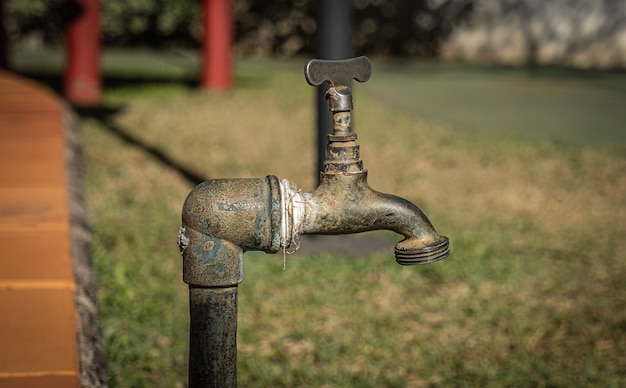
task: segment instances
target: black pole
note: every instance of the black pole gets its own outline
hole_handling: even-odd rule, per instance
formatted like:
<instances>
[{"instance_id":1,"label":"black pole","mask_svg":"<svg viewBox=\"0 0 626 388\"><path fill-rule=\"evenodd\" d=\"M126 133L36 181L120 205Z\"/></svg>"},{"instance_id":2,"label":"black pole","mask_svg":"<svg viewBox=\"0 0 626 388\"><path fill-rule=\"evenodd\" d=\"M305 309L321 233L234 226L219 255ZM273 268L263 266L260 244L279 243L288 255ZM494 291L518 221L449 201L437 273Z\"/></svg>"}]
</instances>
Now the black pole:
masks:
<instances>
[{"instance_id":1,"label":"black pole","mask_svg":"<svg viewBox=\"0 0 626 388\"><path fill-rule=\"evenodd\" d=\"M7 34L5 29L4 16L5 12L4 11L4 0L0 0L0 69L9 69L8 50L8 39Z\"/></svg>"},{"instance_id":2,"label":"black pole","mask_svg":"<svg viewBox=\"0 0 626 388\"><path fill-rule=\"evenodd\" d=\"M189 286L190 312L190 342L189 365L189 388L196 388L213 387L218 388L237 388L237 347L236 343L237 321L237 287L215 288L202 288Z\"/></svg>"},{"instance_id":3,"label":"black pole","mask_svg":"<svg viewBox=\"0 0 626 388\"><path fill-rule=\"evenodd\" d=\"M352 25L352 0L318 0L316 20L317 25L316 38L316 58L330 60L349 59L352 55L351 33ZM327 142L327 135L332 133L332 118L325 95L329 85L325 83L317 89L317 141L318 147L316 173L317 181L319 185L319 172L323 170L323 164L325 157L325 149Z\"/></svg>"}]
</instances>

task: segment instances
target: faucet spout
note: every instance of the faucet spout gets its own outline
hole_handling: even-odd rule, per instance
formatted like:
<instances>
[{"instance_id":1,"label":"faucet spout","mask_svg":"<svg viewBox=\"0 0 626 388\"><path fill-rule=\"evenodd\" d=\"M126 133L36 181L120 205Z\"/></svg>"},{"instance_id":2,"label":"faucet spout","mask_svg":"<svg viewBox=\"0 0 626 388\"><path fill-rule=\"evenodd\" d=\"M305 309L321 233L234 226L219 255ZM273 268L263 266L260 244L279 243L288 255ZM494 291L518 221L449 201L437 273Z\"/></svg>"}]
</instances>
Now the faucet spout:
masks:
<instances>
[{"instance_id":1,"label":"faucet spout","mask_svg":"<svg viewBox=\"0 0 626 388\"><path fill-rule=\"evenodd\" d=\"M303 203L292 205L305 209L300 212L288 212L292 214L301 214L302 219L293 221L292 225L301 225L294 233L303 234L349 234L377 230L390 230L403 235L404 239L396 244L395 249L396 262L403 265L426 264L440 260L448 256L450 252L448 238L438 234L425 214L415 205L409 201L397 196L374 191L367 182L367 170L352 174L345 174L322 173L319 187L309 193L302 193L292 199ZM289 184L285 180L280 184Z\"/></svg>"},{"instance_id":2,"label":"faucet spout","mask_svg":"<svg viewBox=\"0 0 626 388\"><path fill-rule=\"evenodd\" d=\"M189 387L215 386L220 387L237 387L237 346L236 342L237 312L237 287L243 280L243 256L246 251L262 251L273 254L283 248L283 253L300 234L347 234L378 230L390 230L405 236L395 247L396 262L403 265L426 264L441 260L450 254L448 238L438 234L427 217L417 206L405 199L373 190L367 182L367 172L363 167L356 133L352 131L351 109L353 104L350 83L354 79L361 82L368 81L372 66L366 57L337 61L311 60L305 66L305 77L311 85L316 86L328 81L330 86L327 97L333 121L333 133L328 135L326 158L318 187L309 193L302 193L288 181L271 175L264 178L213 179L199 184L188 196L183 206L181 227L178 240L183 262L183 279L189 286L190 316Z\"/></svg>"}]
</instances>

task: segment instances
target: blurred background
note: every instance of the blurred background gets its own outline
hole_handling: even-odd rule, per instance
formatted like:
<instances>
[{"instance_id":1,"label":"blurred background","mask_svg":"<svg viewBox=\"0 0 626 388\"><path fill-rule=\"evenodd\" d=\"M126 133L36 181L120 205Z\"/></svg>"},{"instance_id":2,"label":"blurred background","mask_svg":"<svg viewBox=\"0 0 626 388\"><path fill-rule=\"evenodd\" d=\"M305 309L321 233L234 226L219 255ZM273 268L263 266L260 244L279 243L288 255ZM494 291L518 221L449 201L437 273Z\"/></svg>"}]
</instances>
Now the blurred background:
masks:
<instances>
[{"instance_id":1,"label":"blurred background","mask_svg":"<svg viewBox=\"0 0 626 388\"><path fill-rule=\"evenodd\" d=\"M407 1L349 0L349 38L351 54L371 57L374 71L368 83L355 85L355 128L372 188L412 200L427 214L439 232L451 238L452 255L444 261L421 267L399 267L392 257L397 235L383 232L341 237L330 247L303 240L302 251L288 256L283 271L283 255L246 252L245 280L239 288L239 379L241 386L410 386L626 386L626 9L624 0L433 0ZM201 89L202 3L196 0L104 0L100 2L101 97L96 104L76 105L84 154L84 183L92 237L92 255L99 280L98 301L110 386L186 386L188 302L176 240L183 200L195 184L205 179L274 176L289 179L307 192L316 187L316 93L304 80L301 67L319 50L320 1L271 1L236 0L232 2L232 86L226 93ZM66 29L72 11L63 0L4 0L5 67L63 94L63 76L66 65Z\"/></svg>"},{"instance_id":2,"label":"blurred background","mask_svg":"<svg viewBox=\"0 0 626 388\"><path fill-rule=\"evenodd\" d=\"M352 48L357 55L405 57L439 57L469 61L527 65L555 65L585 68L619 68L626 65L626 50L625 3L619 0L600 0L592 2L581 0L509 0L494 2L482 0L430 0L385 2L373 0L356 0L351 3ZM171 50L197 47L202 37L200 14L201 2L196 0L133 0L127 1L109 0L101 2L102 22L102 42L107 47L146 47ZM233 1L234 25L236 33L235 47L239 55L250 56L276 55L283 57L311 53L315 51L316 13L319 2L299 0L264 3L247 0ZM15 48L29 50L62 43L64 27L68 14L67 3L62 0L32 0L27 2L5 0L5 23L9 40Z\"/></svg>"}]
</instances>

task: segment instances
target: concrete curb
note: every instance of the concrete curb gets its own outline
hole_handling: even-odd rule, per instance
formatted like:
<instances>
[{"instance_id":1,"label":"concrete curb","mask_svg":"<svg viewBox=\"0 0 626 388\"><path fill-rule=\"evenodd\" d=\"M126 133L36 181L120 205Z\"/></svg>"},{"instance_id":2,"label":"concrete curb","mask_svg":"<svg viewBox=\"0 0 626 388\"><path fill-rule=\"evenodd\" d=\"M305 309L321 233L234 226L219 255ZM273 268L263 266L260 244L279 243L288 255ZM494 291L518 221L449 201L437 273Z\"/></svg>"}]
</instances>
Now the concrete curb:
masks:
<instances>
[{"instance_id":1,"label":"concrete curb","mask_svg":"<svg viewBox=\"0 0 626 388\"><path fill-rule=\"evenodd\" d=\"M105 357L98 315L97 302L97 277L93 269L90 244L91 240L91 233L88 223L82 185L83 181L82 176L83 159L81 142L78 132L78 120L76 115L68 104L64 104L64 113L66 144L66 161L67 181L69 196L69 204L71 235L71 252L73 264L75 281L77 286L75 297L77 330L77 339L79 352L81 387L108 387L108 377Z\"/></svg>"}]
</instances>

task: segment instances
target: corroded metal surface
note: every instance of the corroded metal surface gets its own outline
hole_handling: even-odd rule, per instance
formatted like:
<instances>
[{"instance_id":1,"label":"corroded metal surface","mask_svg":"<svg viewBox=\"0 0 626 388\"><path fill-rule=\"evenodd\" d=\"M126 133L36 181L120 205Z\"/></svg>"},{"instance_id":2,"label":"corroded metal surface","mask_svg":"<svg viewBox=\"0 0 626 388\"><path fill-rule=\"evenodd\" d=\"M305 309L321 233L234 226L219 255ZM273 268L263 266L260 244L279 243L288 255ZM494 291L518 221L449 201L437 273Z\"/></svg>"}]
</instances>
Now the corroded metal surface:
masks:
<instances>
[{"instance_id":1,"label":"corroded metal surface","mask_svg":"<svg viewBox=\"0 0 626 388\"><path fill-rule=\"evenodd\" d=\"M367 172L363 168L356 136L352 131L350 83L352 79L364 82L368 80L371 74L371 65L367 57L361 57L348 60L334 61L310 60L305 67L305 77L310 84L316 86L328 80L330 87L326 96L329 101L329 108L333 114L333 134L328 136L328 144L326 148L326 158L318 187L311 193L301 194L306 203L305 216L302 233L321 234L340 234L355 233L372 230L387 229L402 234L405 238L396 245L395 252L397 262L402 265L425 264L440 260L448 256L450 252L447 237L439 235L423 212L411 202L393 195L385 194L372 190L367 183ZM350 103L340 102L349 99Z\"/></svg>"},{"instance_id":2,"label":"corroded metal surface","mask_svg":"<svg viewBox=\"0 0 626 388\"><path fill-rule=\"evenodd\" d=\"M190 299L190 345L189 370L189 388L204 387L229 388L237 386L237 354L236 350L237 314L237 287L219 288L202 288L190 287L189 291Z\"/></svg>"},{"instance_id":3,"label":"corroded metal surface","mask_svg":"<svg viewBox=\"0 0 626 388\"><path fill-rule=\"evenodd\" d=\"M370 78L372 70L370 60L364 56L343 60L322 60L314 59L307 62L304 69L305 77L308 83L313 86L318 86L327 81L329 82L330 87L326 94L329 109L333 114L333 130L335 135L339 135L343 132L349 132L351 124L351 118L349 113L345 114L337 114L340 112L350 112L353 108L353 104L352 95L350 87L351 81L354 79L360 82L366 82Z\"/></svg>"},{"instance_id":4,"label":"corroded metal surface","mask_svg":"<svg viewBox=\"0 0 626 388\"><path fill-rule=\"evenodd\" d=\"M333 87L349 87L351 80L354 79L361 82L366 82L371 77L371 62L366 56L343 60L325 60L315 59L308 61L305 67L305 77L308 83L313 86L318 86L327 80Z\"/></svg>"},{"instance_id":5,"label":"corroded metal surface","mask_svg":"<svg viewBox=\"0 0 626 388\"><path fill-rule=\"evenodd\" d=\"M346 234L377 230L390 230L403 235L406 238L397 244L395 250L398 263L405 265L430 263L444 258L449 255L448 239L438 234L425 214L414 204L402 198L392 195L378 192L370 188L367 182L367 171L352 174L338 173L322 173L320 185L312 192L301 194L305 201L305 215L302 234Z\"/></svg>"},{"instance_id":6,"label":"corroded metal surface","mask_svg":"<svg viewBox=\"0 0 626 388\"><path fill-rule=\"evenodd\" d=\"M277 177L269 176L262 179L219 179L207 181L200 184L188 195L183 208L181 235L179 241L183 258L183 279L187 284L208 287L216 287L236 285L243 280L243 251L256 250L272 253L277 252L280 246L280 228L281 218L279 185Z\"/></svg>"},{"instance_id":7,"label":"corroded metal surface","mask_svg":"<svg viewBox=\"0 0 626 388\"><path fill-rule=\"evenodd\" d=\"M178 240L183 259L183 280L189 284L190 314L189 387L236 387L237 357L236 338L237 316L237 285L243 281L243 253L248 250L257 250L275 253L280 248L280 228L282 219L279 183L277 177L269 176L262 179L220 179L207 181L200 184L189 194L183 207L181 227Z\"/></svg>"},{"instance_id":8,"label":"corroded metal surface","mask_svg":"<svg viewBox=\"0 0 626 388\"><path fill-rule=\"evenodd\" d=\"M257 250L275 254L281 246L285 248L301 234L347 234L383 229L395 231L405 237L395 245L396 261L402 265L425 264L443 259L450 254L448 238L438 234L424 213L414 204L400 197L375 191L367 184L367 171L363 169L357 137L352 130L350 81L354 79L364 82L371 76L371 65L366 56L344 61L328 61L312 60L305 66L305 76L310 84L317 85L329 80L330 88L326 96L333 115L333 134L328 135L324 166L318 187L310 193L302 193L287 181L280 181L274 176L258 179L220 179L203 182L190 193L183 207L183 224L179 236L179 243L183 257L183 280L190 285L191 327L189 372L190 386L213 386L228 387L236 385L236 344L237 286L243 279L243 255L246 250Z\"/></svg>"}]
</instances>

